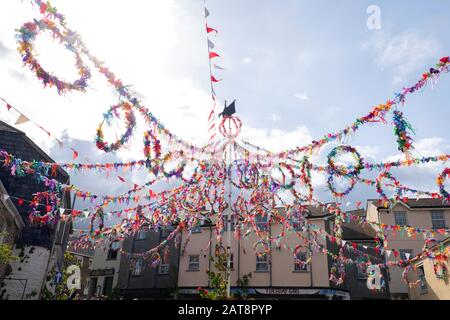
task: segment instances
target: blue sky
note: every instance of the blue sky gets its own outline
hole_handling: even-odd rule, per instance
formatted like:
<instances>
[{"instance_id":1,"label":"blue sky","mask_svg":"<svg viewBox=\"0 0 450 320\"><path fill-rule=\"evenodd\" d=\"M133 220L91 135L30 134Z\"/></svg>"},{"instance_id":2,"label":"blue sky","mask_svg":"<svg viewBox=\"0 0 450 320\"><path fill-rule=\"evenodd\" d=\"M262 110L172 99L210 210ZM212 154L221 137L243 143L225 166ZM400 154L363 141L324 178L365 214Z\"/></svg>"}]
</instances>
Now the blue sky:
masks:
<instances>
[{"instance_id":1,"label":"blue sky","mask_svg":"<svg viewBox=\"0 0 450 320\"><path fill-rule=\"evenodd\" d=\"M210 13L209 24L220 31L217 37L210 37L222 58L216 62L227 70L215 74L224 80L215 87L220 101L238 99L237 111L245 126L243 136L248 140L274 150L294 147L342 128L377 105L393 97L402 87L414 84L423 72L434 65L442 56L450 55L450 2L438 1L252 1L227 1L209 0L208 5ZM115 1L102 1L52 1L67 17L69 27L79 32L95 55L106 62L126 83L132 84L147 106L173 131L191 141L201 144L207 141L207 117L210 106L209 93L209 75L203 15L203 0L170 1ZM137 134L129 149L114 155L105 155L95 149L92 140L103 113L117 98L101 77L95 76L87 93L70 93L62 97L53 89L44 89L31 73L21 66L20 57L15 50L14 29L39 14L28 2L13 1L5 4L0 16L0 94L32 119L60 137L70 146L80 151L80 160L101 162L142 157L141 135ZM432 90L431 84L421 93L410 95L403 111L416 130L416 155L430 155L450 152L448 121L449 117L450 77L444 74ZM379 161L396 157L398 153L392 128L390 124L366 126L348 141L370 161ZM48 41L40 44L40 58L49 69L70 79L73 74L73 59ZM418 170L408 169L396 173L406 184L435 190L435 179L443 165L431 165ZM29 124L19 126L58 161L71 161L71 152L67 149L61 150L41 132ZM127 187L80 175L72 178L72 183L97 192L119 193ZM369 16L366 11L370 4L381 8L381 30L369 30L365 24ZM350 200L373 197L375 193L361 186L351 195ZM13 124L17 116L0 108L0 119ZM126 177L142 183L146 177L130 174ZM331 146L325 149L318 161L322 161ZM324 190L323 180L318 179L319 190Z\"/></svg>"}]
</instances>

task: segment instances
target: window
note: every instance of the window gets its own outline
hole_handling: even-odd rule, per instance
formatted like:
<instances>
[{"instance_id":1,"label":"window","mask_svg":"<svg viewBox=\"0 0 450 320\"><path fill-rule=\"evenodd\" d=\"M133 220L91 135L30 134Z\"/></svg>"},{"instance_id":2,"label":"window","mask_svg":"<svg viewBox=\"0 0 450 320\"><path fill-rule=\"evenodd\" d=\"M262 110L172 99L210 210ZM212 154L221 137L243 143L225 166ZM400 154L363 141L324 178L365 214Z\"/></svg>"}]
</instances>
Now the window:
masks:
<instances>
[{"instance_id":1,"label":"window","mask_svg":"<svg viewBox=\"0 0 450 320\"><path fill-rule=\"evenodd\" d=\"M228 218L229 217L225 216L221 219L223 219L223 231L226 232L228 231ZM234 232L235 230L235 225L236 225L235 221L233 217L231 217L231 231Z\"/></svg>"},{"instance_id":2,"label":"window","mask_svg":"<svg viewBox=\"0 0 450 320\"><path fill-rule=\"evenodd\" d=\"M366 279L368 278L367 271L367 265L364 263L358 263L357 266L357 273L358 279Z\"/></svg>"},{"instance_id":3,"label":"window","mask_svg":"<svg viewBox=\"0 0 450 320\"><path fill-rule=\"evenodd\" d=\"M446 223L444 213L443 211L431 211L432 224L432 228L435 229L439 229L446 228Z\"/></svg>"},{"instance_id":4,"label":"window","mask_svg":"<svg viewBox=\"0 0 450 320\"><path fill-rule=\"evenodd\" d=\"M101 295L102 288L99 284L96 288L95 295L96 297L100 297Z\"/></svg>"},{"instance_id":5,"label":"window","mask_svg":"<svg viewBox=\"0 0 450 320\"><path fill-rule=\"evenodd\" d=\"M261 231L267 231L268 229L268 215L256 215L255 217L255 221L257 228Z\"/></svg>"},{"instance_id":6,"label":"window","mask_svg":"<svg viewBox=\"0 0 450 320\"><path fill-rule=\"evenodd\" d=\"M189 261L188 270L191 271L199 271L200 264L199 259L200 256L198 255L190 255L189 257Z\"/></svg>"},{"instance_id":7,"label":"window","mask_svg":"<svg viewBox=\"0 0 450 320\"><path fill-rule=\"evenodd\" d=\"M131 268L131 272L133 276L140 276L142 272L142 268L143 260L139 258L140 259L135 259L132 263Z\"/></svg>"},{"instance_id":8,"label":"window","mask_svg":"<svg viewBox=\"0 0 450 320\"><path fill-rule=\"evenodd\" d=\"M203 232L201 230L201 223L198 223L194 226L193 226L191 230L192 230L192 233L199 233Z\"/></svg>"},{"instance_id":9,"label":"window","mask_svg":"<svg viewBox=\"0 0 450 320\"><path fill-rule=\"evenodd\" d=\"M263 272L267 272L269 269L268 259L268 255L266 254L264 254L260 256L258 254L256 257L256 271Z\"/></svg>"},{"instance_id":10,"label":"window","mask_svg":"<svg viewBox=\"0 0 450 320\"><path fill-rule=\"evenodd\" d=\"M411 259L413 251L414 250L408 249L400 249L398 250L399 252L399 256L401 260L407 260Z\"/></svg>"},{"instance_id":11,"label":"window","mask_svg":"<svg viewBox=\"0 0 450 320\"><path fill-rule=\"evenodd\" d=\"M136 239L137 240L145 240L147 235L147 230L145 229L140 229L137 234Z\"/></svg>"},{"instance_id":12,"label":"window","mask_svg":"<svg viewBox=\"0 0 450 320\"><path fill-rule=\"evenodd\" d=\"M159 268L159 274L161 275L165 275L169 274L169 266L171 266L167 263L160 263Z\"/></svg>"},{"instance_id":13,"label":"window","mask_svg":"<svg viewBox=\"0 0 450 320\"><path fill-rule=\"evenodd\" d=\"M104 281L103 290L103 295L109 297L111 295L113 287L113 277L105 277Z\"/></svg>"},{"instance_id":14,"label":"window","mask_svg":"<svg viewBox=\"0 0 450 320\"><path fill-rule=\"evenodd\" d=\"M111 243L109 248L107 260L116 260L118 255L118 252L120 247L120 243L119 241L115 241Z\"/></svg>"},{"instance_id":15,"label":"window","mask_svg":"<svg viewBox=\"0 0 450 320\"><path fill-rule=\"evenodd\" d=\"M423 267L423 265L417 268L418 273L420 282L420 293L423 294L427 293L428 291L426 279Z\"/></svg>"},{"instance_id":16,"label":"window","mask_svg":"<svg viewBox=\"0 0 450 320\"><path fill-rule=\"evenodd\" d=\"M162 232L161 237L163 238L167 238L173 230L174 229L170 226L168 226L163 228L162 227Z\"/></svg>"},{"instance_id":17,"label":"window","mask_svg":"<svg viewBox=\"0 0 450 320\"><path fill-rule=\"evenodd\" d=\"M296 231L298 232L303 230L304 224L305 226L304 220L298 217L293 217L292 220L292 228Z\"/></svg>"},{"instance_id":18,"label":"window","mask_svg":"<svg viewBox=\"0 0 450 320\"><path fill-rule=\"evenodd\" d=\"M296 257L294 260L294 271L308 271L307 257L307 253L305 252L297 252Z\"/></svg>"},{"instance_id":19,"label":"window","mask_svg":"<svg viewBox=\"0 0 450 320\"><path fill-rule=\"evenodd\" d=\"M395 224L401 226L405 226L407 225L406 212L394 212Z\"/></svg>"}]
</instances>

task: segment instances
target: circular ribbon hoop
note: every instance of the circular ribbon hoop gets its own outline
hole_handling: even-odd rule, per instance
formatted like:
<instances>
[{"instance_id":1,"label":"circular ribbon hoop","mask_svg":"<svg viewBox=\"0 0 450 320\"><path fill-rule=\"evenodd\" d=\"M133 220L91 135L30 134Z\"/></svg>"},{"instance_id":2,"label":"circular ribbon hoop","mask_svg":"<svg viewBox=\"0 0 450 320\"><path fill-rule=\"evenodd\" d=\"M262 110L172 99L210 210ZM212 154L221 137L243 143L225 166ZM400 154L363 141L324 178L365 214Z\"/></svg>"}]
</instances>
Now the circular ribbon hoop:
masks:
<instances>
[{"instance_id":1,"label":"circular ribbon hoop","mask_svg":"<svg viewBox=\"0 0 450 320\"><path fill-rule=\"evenodd\" d=\"M18 50L21 53L23 62L36 74L37 78L41 80L45 86L55 86L59 94L74 90L84 92L87 86L87 82L91 77L90 69L85 65L81 58L81 55L76 42L76 37L71 37L71 32L67 31L64 33L60 31L55 22L43 18L42 20L26 23L18 30L19 46ZM76 65L80 78L71 83L61 80L57 77L46 71L35 57L33 43L39 33L46 30L50 31L55 39L59 40L59 42L65 45L65 47L75 55Z\"/></svg>"},{"instance_id":2,"label":"circular ribbon hoop","mask_svg":"<svg viewBox=\"0 0 450 320\"><path fill-rule=\"evenodd\" d=\"M161 145L155 134L153 134L152 129L148 131L144 132L144 155L146 159L146 166L150 172L157 176L159 172L159 167L161 159ZM151 154L153 149L153 155Z\"/></svg>"},{"instance_id":3,"label":"circular ribbon hoop","mask_svg":"<svg viewBox=\"0 0 450 320\"><path fill-rule=\"evenodd\" d=\"M259 184L259 177L260 179L258 167L256 164L251 164L247 161L240 161L236 160L230 165L228 169L228 177L233 185L237 188L242 189L252 189L256 188ZM232 178L232 172L233 163L236 167L238 176L238 182L236 183Z\"/></svg>"},{"instance_id":4,"label":"circular ribbon hoop","mask_svg":"<svg viewBox=\"0 0 450 320\"><path fill-rule=\"evenodd\" d=\"M327 181L328 187L329 189L335 197L340 198L342 198L346 196L352 191L355 186L357 182L354 178L346 176L340 176L350 180L350 184L348 188L344 191L340 192L337 191L334 185L334 180L335 174L330 174L330 175Z\"/></svg>"},{"instance_id":5,"label":"circular ribbon hoop","mask_svg":"<svg viewBox=\"0 0 450 320\"><path fill-rule=\"evenodd\" d=\"M238 137L240 133L242 125L242 121L237 117L233 116L229 117L224 117L219 127L219 130L221 134L225 137L229 139L234 139ZM228 122L228 128L224 125ZM230 132L227 131L230 130Z\"/></svg>"},{"instance_id":6,"label":"circular ribbon hoop","mask_svg":"<svg viewBox=\"0 0 450 320\"><path fill-rule=\"evenodd\" d=\"M114 152L121 148L130 138L132 134L136 124L136 119L132 109L133 105L127 102L123 102L111 107L108 112L104 114L104 120L99 126L97 130L96 141L95 141L98 148L103 151L108 153L110 152ZM111 144L104 141L103 125L105 121L109 127L111 125L111 121L113 117L119 117L118 110L123 109L125 113L125 122L127 129L117 141Z\"/></svg>"},{"instance_id":7,"label":"circular ribbon hoop","mask_svg":"<svg viewBox=\"0 0 450 320\"><path fill-rule=\"evenodd\" d=\"M364 164L363 160L360 155L355 148L347 145L340 145L335 148L329 153L328 158L328 162L330 171L342 176L358 176L360 172L363 168ZM349 170L349 167L342 165L336 165L334 159L344 153L351 153L356 161L356 165L353 166L353 170Z\"/></svg>"},{"instance_id":8,"label":"circular ribbon hoop","mask_svg":"<svg viewBox=\"0 0 450 320\"><path fill-rule=\"evenodd\" d=\"M386 171L381 173L380 174L376 179L376 191L380 196L383 200L388 201L389 199L382 189L382 182L380 182L384 179L388 179L392 181L396 187L395 196L395 200L399 199L401 195L401 191L398 187L399 183L396 178L392 176L390 172Z\"/></svg>"},{"instance_id":9,"label":"circular ribbon hoop","mask_svg":"<svg viewBox=\"0 0 450 320\"><path fill-rule=\"evenodd\" d=\"M203 191L201 188L197 187L193 187L191 186L188 191L187 189L186 195L182 201L182 207L186 210L190 212L197 212L204 206L203 195Z\"/></svg>"},{"instance_id":10,"label":"circular ribbon hoop","mask_svg":"<svg viewBox=\"0 0 450 320\"><path fill-rule=\"evenodd\" d=\"M184 157L184 153L181 151L173 151L175 152L170 152L165 155L162 160L160 166L160 168L166 178L170 178L174 176L178 178L181 178L183 172L186 165L186 161ZM178 167L168 172L165 169L165 164L172 159L175 159L176 154L177 155L182 159L181 162Z\"/></svg>"},{"instance_id":11,"label":"circular ribbon hoop","mask_svg":"<svg viewBox=\"0 0 450 320\"><path fill-rule=\"evenodd\" d=\"M270 184L271 188L277 189L281 188L285 190L290 190L294 187L296 180L295 182L296 175L291 165L288 164L283 162L281 162L271 168L270 175ZM278 169L282 176L282 181L280 181L273 177L272 174L274 169ZM291 181L288 183L286 183L286 174L284 173L282 168L284 168L288 171L291 178Z\"/></svg>"},{"instance_id":12,"label":"circular ribbon hoop","mask_svg":"<svg viewBox=\"0 0 450 320\"><path fill-rule=\"evenodd\" d=\"M448 191L446 191L445 186L445 180L450 177L450 168L445 168L443 172L438 176L437 180L437 184L439 188L441 194L444 198L445 200L450 201L450 195Z\"/></svg>"}]
</instances>

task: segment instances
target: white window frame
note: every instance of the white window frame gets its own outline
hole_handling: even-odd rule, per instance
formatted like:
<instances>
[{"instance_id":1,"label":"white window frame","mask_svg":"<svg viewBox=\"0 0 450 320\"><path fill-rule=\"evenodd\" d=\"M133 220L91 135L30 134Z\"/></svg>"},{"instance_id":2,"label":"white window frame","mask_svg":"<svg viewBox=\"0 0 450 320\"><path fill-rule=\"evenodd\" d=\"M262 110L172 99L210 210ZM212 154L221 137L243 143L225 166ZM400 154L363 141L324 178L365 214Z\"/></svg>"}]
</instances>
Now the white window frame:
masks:
<instances>
[{"instance_id":1,"label":"white window frame","mask_svg":"<svg viewBox=\"0 0 450 320\"><path fill-rule=\"evenodd\" d=\"M158 273L161 275L168 275L170 270L170 264L168 263L161 263L160 262L159 267Z\"/></svg>"},{"instance_id":2,"label":"white window frame","mask_svg":"<svg viewBox=\"0 0 450 320\"><path fill-rule=\"evenodd\" d=\"M269 215L267 214L263 216L258 214L255 217L255 223L258 230L263 231L267 231L269 228L268 222L269 220ZM264 220L261 219L264 218Z\"/></svg>"},{"instance_id":3,"label":"white window frame","mask_svg":"<svg viewBox=\"0 0 450 320\"><path fill-rule=\"evenodd\" d=\"M420 294L424 294L428 293L428 287L426 278L423 265L419 265L417 269L418 277L419 275L420 284L419 289L420 287Z\"/></svg>"},{"instance_id":4,"label":"white window frame","mask_svg":"<svg viewBox=\"0 0 450 320\"><path fill-rule=\"evenodd\" d=\"M200 271L200 255L189 255L188 260L188 270L191 271ZM192 258L194 258L198 261L192 261ZM197 267L194 267L195 266Z\"/></svg>"},{"instance_id":5,"label":"white window frame","mask_svg":"<svg viewBox=\"0 0 450 320\"><path fill-rule=\"evenodd\" d=\"M304 251L300 251L296 253L296 259L294 259L294 271L298 272L305 271L309 271L309 265L305 263L308 261L308 253ZM297 260L302 262L304 263L297 263Z\"/></svg>"},{"instance_id":6,"label":"white window frame","mask_svg":"<svg viewBox=\"0 0 450 320\"><path fill-rule=\"evenodd\" d=\"M437 229L446 228L446 222L445 215L443 210L434 210L432 211L431 212L432 229ZM435 226L436 221L437 222L442 224L439 226ZM439 214L440 216L440 217L436 219L435 216L435 214Z\"/></svg>"},{"instance_id":7,"label":"white window frame","mask_svg":"<svg viewBox=\"0 0 450 320\"><path fill-rule=\"evenodd\" d=\"M202 232L202 223L198 222L195 226L192 227L191 232L193 234L203 233Z\"/></svg>"},{"instance_id":8,"label":"white window frame","mask_svg":"<svg viewBox=\"0 0 450 320\"><path fill-rule=\"evenodd\" d=\"M394 211L394 219L395 225L403 226L407 226L408 224L407 213L404 211ZM401 215L405 216L404 217L404 225L402 221L402 223L398 223L397 218Z\"/></svg>"},{"instance_id":9,"label":"white window frame","mask_svg":"<svg viewBox=\"0 0 450 320\"><path fill-rule=\"evenodd\" d=\"M269 270L269 255L267 254L263 254L265 255L256 255L256 272L268 272ZM261 266L263 266L265 265L267 267L261 268Z\"/></svg>"},{"instance_id":10,"label":"white window frame","mask_svg":"<svg viewBox=\"0 0 450 320\"><path fill-rule=\"evenodd\" d=\"M149 230L141 229L140 229L137 234L136 240L146 240L147 238L147 231Z\"/></svg>"},{"instance_id":11,"label":"white window frame","mask_svg":"<svg viewBox=\"0 0 450 320\"><path fill-rule=\"evenodd\" d=\"M142 273L143 259L141 258L139 258L133 261L132 271L132 275L135 276L140 276ZM138 266L140 267L137 267Z\"/></svg>"},{"instance_id":12,"label":"white window frame","mask_svg":"<svg viewBox=\"0 0 450 320\"><path fill-rule=\"evenodd\" d=\"M118 241L113 241L112 243L111 241L108 252L107 260L116 260L118 259L118 252L120 249L120 242ZM115 251L116 253L116 257L114 258L115 259L111 258L111 252L112 252ZM113 248L117 243L117 249Z\"/></svg>"},{"instance_id":13,"label":"white window frame","mask_svg":"<svg viewBox=\"0 0 450 320\"><path fill-rule=\"evenodd\" d=\"M292 229L297 232L301 232L306 224L305 220L302 219L298 217L294 216L291 221L292 225Z\"/></svg>"}]
</instances>

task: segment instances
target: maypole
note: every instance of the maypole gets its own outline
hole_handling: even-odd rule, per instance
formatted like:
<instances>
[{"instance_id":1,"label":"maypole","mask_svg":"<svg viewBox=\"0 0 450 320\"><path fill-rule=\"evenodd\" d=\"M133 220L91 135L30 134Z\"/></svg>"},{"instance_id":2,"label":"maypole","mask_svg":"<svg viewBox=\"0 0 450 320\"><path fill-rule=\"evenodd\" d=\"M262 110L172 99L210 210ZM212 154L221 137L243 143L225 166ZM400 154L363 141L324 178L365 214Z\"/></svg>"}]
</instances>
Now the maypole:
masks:
<instances>
[{"instance_id":1,"label":"maypole","mask_svg":"<svg viewBox=\"0 0 450 320\"><path fill-rule=\"evenodd\" d=\"M228 196L228 204L229 208L227 218L227 298L230 298L231 292L230 294L231 288L231 221L232 203L231 180L231 166L233 162L232 157L232 141L233 141L231 133L231 122L232 121L228 120L229 135L228 136L229 152L229 156L228 173L229 171L228 180L228 185L229 189ZM227 103L225 100L225 108L227 107Z\"/></svg>"}]
</instances>

